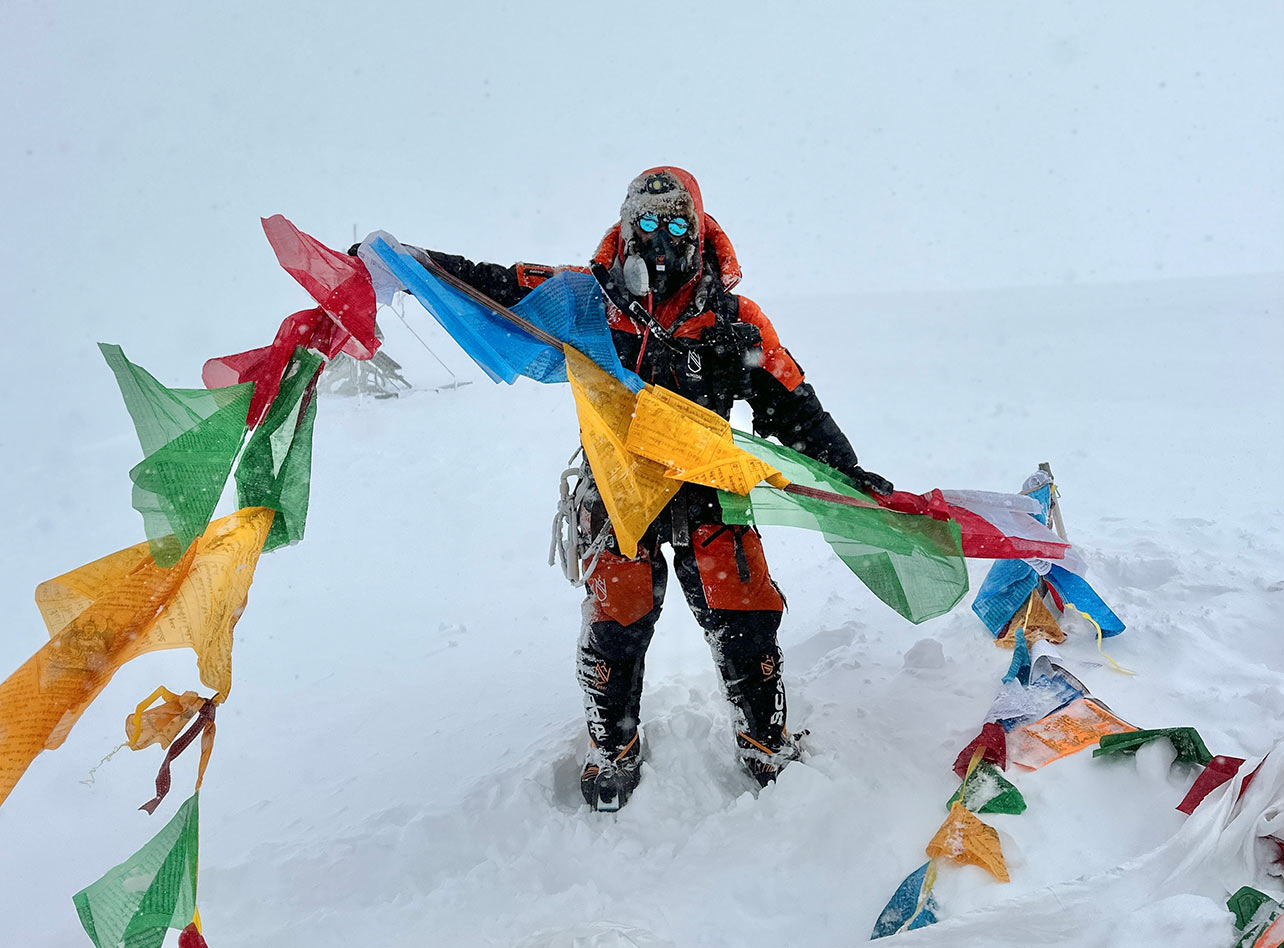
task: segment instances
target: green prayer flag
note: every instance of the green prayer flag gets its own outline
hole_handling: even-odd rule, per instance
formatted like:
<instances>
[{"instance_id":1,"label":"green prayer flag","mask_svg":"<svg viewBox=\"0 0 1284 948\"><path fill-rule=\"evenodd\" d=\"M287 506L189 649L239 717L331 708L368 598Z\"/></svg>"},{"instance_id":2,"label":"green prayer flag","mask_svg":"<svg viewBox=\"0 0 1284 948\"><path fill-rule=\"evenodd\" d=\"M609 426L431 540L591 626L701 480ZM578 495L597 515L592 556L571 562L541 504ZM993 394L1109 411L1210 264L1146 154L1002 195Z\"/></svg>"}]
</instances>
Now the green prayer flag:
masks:
<instances>
[{"instance_id":1,"label":"green prayer flag","mask_svg":"<svg viewBox=\"0 0 1284 948\"><path fill-rule=\"evenodd\" d=\"M995 765L982 761L946 804L947 812L961 796L964 807L972 813L990 813L1021 814L1028 806L1019 789L1004 777Z\"/></svg>"},{"instance_id":2,"label":"green prayer flag","mask_svg":"<svg viewBox=\"0 0 1284 948\"><path fill-rule=\"evenodd\" d=\"M246 418L253 391L252 382L212 390L167 388L140 367L129 362L119 346L100 344L100 350L114 373L146 457L129 472L134 485L132 504L142 515L153 558L164 569L175 564L192 542L204 532L225 486L246 431Z\"/></svg>"},{"instance_id":3,"label":"green prayer flag","mask_svg":"<svg viewBox=\"0 0 1284 948\"><path fill-rule=\"evenodd\" d=\"M1227 907L1234 913L1236 920L1236 929L1242 930L1247 927L1263 904L1275 902L1270 896L1250 886L1245 885L1235 892L1227 902ZM1274 904L1278 908L1278 903Z\"/></svg>"},{"instance_id":4,"label":"green prayer flag","mask_svg":"<svg viewBox=\"0 0 1284 948\"><path fill-rule=\"evenodd\" d=\"M719 491L724 523L795 526L821 531L838 556L878 598L916 624L949 612L968 591L968 578L961 545L961 533L958 523L874 507L851 507L759 485L747 497ZM870 500L839 472L794 451L739 431L733 432L736 445L778 469L790 482L856 498Z\"/></svg>"},{"instance_id":5,"label":"green prayer flag","mask_svg":"<svg viewBox=\"0 0 1284 948\"><path fill-rule=\"evenodd\" d=\"M198 850L198 794L193 794L159 833L130 858L75 895L73 901L86 932L97 948L161 948L168 928L182 929L191 921L195 911Z\"/></svg>"},{"instance_id":6,"label":"green prayer flag","mask_svg":"<svg viewBox=\"0 0 1284 948\"><path fill-rule=\"evenodd\" d=\"M1159 738L1166 737L1171 741L1177 753L1177 760L1205 765L1211 761L1213 756L1206 746L1195 728L1187 726L1170 728L1141 730L1103 736L1099 742L1099 746L1093 752L1094 757L1115 753L1135 753L1138 748Z\"/></svg>"},{"instance_id":7,"label":"green prayer flag","mask_svg":"<svg viewBox=\"0 0 1284 948\"><path fill-rule=\"evenodd\" d=\"M213 389L170 389L160 383L143 368L128 361L120 346L100 343L99 348L114 374L135 427L144 455L149 455L228 405L240 401L249 383Z\"/></svg>"},{"instance_id":8,"label":"green prayer flag","mask_svg":"<svg viewBox=\"0 0 1284 948\"><path fill-rule=\"evenodd\" d=\"M314 379L324 360L318 353L298 347L285 372L280 389L264 419L254 431L236 469L238 507L265 506L277 511L263 551L268 552L303 538L310 493L310 472L313 430L317 407Z\"/></svg>"}]
</instances>

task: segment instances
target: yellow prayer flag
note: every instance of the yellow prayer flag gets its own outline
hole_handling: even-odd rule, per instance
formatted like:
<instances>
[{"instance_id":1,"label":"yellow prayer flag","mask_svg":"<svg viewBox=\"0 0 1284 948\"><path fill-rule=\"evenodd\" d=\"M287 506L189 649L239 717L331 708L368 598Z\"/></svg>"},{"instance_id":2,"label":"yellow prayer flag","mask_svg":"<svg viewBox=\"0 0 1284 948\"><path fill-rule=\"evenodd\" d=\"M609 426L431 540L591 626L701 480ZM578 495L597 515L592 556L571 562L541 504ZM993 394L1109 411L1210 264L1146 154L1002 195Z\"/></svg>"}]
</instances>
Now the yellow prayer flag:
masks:
<instances>
[{"instance_id":1,"label":"yellow prayer flag","mask_svg":"<svg viewBox=\"0 0 1284 948\"><path fill-rule=\"evenodd\" d=\"M1024 627L1027 644L1031 648L1037 641L1048 641L1054 644L1062 644L1065 640L1066 636L1045 604L1038 590L1032 591L1025 606L1018 609L996 640L996 645L1002 648L1011 649L1015 648L1016 632Z\"/></svg>"},{"instance_id":2,"label":"yellow prayer flag","mask_svg":"<svg viewBox=\"0 0 1284 948\"><path fill-rule=\"evenodd\" d=\"M713 487L746 496L754 486L766 479L774 486L783 488L788 482L779 471L735 445L730 423L716 413L668 390L649 385L636 396L636 405L625 443L628 450L663 465L668 477Z\"/></svg>"},{"instance_id":3,"label":"yellow prayer flag","mask_svg":"<svg viewBox=\"0 0 1284 948\"><path fill-rule=\"evenodd\" d=\"M584 450L615 532L621 553L628 558L636 557L638 543L648 527L681 486L681 482L665 476L664 466L629 451L625 445L635 405L635 396L625 386L602 370L586 356L569 346L566 350L567 374L575 400Z\"/></svg>"},{"instance_id":4,"label":"yellow prayer flag","mask_svg":"<svg viewBox=\"0 0 1284 948\"><path fill-rule=\"evenodd\" d=\"M152 650L190 646L197 652L201 680L223 701L231 687L231 634L238 619L274 514L270 508L247 508L212 523L171 569L162 569L150 558L147 542L118 552L39 585L35 597L51 634L50 640L0 686L0 804L40 750L58 748L83 712L123 664Z\"/></svg>"}]
</instances>

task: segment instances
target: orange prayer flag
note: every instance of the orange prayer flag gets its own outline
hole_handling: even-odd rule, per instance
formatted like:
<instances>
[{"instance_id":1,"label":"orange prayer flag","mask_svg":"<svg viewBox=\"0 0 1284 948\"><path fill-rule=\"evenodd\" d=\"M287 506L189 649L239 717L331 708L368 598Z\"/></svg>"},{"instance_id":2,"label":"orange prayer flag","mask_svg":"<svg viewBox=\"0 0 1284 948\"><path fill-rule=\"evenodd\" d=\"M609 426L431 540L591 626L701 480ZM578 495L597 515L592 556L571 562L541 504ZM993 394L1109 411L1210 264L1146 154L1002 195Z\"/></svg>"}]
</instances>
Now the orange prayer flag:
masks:
<instances>
[{"instance_id":1,"label":"orange prayer flag","mask_svg":"<svg viewBox=\"0 0 1284 948\"><path fill-rule=\"evenodd\" d=\"M1009 734L1008 749L1009 760L1019 766L1032 770L1089 747L1096 747L1103 735L1135 731L1135 727L1114 715L1104 705L1092 698L1077 698L1065 707L1035 722L1021 726Z\"/></svg>"},{"instance_id":2,"label":"orange prayer flag","mask_svg":"<svg viewBox=\"0 0 1284 948\"><path fill-rule=\"evenodd\" d=\"M1010 881L997 832L994 828L986 824L966 809L960 801L955 801L946 819L926 848L926 852L930 859L942 858L959 863L979 866L989 872L1002 882Z\"/></svg>"},{"instance_id":3,"label":"orange prayer flag","mask_svg":"<svg viewBox=\"0 0 1284 948\"><path fill-rule=\"evenodd\" d=\"M156 566L149 558L67 624L0 686L0 803L5 799L38 752L59 747L85 708L109 682L116 669L143 650L158 606L169 600L188 573L196 548L194 544L169 571Z\"/></svg>"},{"instance_id":4,"label":"orange prayer flag","mask_svg":"<svg viewBox=\"0 0 1284 948\"><path fill-rule=\"evenodd\" d=\"M231 634L244 606L256 563L275 513L270 508L247 508L211 523L204 535L190 546L175 566L162 570L149 555L147 542L115 553L40 585L35 595L52 638L0 686L0 804L40 751L59 747L78 718L123 664L149 651L187 646L195 649L202 681L217 692L215 700L222 701L231 687Z\"/></svg>"},{"instance_id":5,"label":"orange prayer flag","mask_svg":"<svg viewBox=\"0 0 1284 948\"><path fill-rule=\"evenodd\" d=\"M181 694L176 694L161 686L131 714L126 718L125 727L128 745L134 750L140 750L157 742L163 749L167 749L184 726L203 706L205 698L193 691L186 691ZM162 704L153 708L148 708L158 697L162 699Z\"/></svg>"}]
</instances>

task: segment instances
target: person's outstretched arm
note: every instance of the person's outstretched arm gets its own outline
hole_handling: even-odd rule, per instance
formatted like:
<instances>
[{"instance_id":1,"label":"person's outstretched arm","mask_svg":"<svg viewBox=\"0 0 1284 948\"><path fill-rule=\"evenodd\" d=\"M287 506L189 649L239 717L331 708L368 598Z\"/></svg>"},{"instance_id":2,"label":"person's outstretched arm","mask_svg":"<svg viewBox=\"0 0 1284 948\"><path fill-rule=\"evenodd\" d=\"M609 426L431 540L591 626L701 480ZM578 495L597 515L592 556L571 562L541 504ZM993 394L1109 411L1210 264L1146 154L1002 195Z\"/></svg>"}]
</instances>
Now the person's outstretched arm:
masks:
<instances>
[{"instance_id":1,"label":"person's outstretched arm","mask_svg":"<svg viewBox=\"0 0 1284 948\"><path fill-rule=\"evenodd\" d=\"M427 268L431 268L426 258L430 258L445 271L504 306L511 306L521 300L537 283L524 286L521 277L522 264L507 266L485 262L474 262L462 256L405 245L406 249Z\"/></svg>"},{"instance_id":2,"label":"person's outstretched arm","mask_svg":"<svg viewBox=\"0 0 1284 948\"><path fill-rule=\"evenodd\" d=\"M750 371L751 393L748 398L753 411L755 433L764 436L775 437L784 445L845 474L863 491L884 495L892 493L893 484L885 478L862 468L850 442L831 415L824 409L813 387L805 381L801 368L781 343L771 323L752 300L739 297L739 319L757 327L762 337L760 363Z\"/></svg>"},{"instance_id":3,"label":"person's outstretched arm","mask_svg":"<svg viewBox=\"0 0 1284 948\"><path fill-rule=\"evenodd\" d=\"M430 260L448 273L504 306L512 306L526 296L531 290L556 272L553 267L524 263L516 263L510 266L484 262L475 262L461 256L409 245L403 245L410 254L431 271ZM347 253L355 255L360 244L354 244Z\"/></svg>"}]
</instances>

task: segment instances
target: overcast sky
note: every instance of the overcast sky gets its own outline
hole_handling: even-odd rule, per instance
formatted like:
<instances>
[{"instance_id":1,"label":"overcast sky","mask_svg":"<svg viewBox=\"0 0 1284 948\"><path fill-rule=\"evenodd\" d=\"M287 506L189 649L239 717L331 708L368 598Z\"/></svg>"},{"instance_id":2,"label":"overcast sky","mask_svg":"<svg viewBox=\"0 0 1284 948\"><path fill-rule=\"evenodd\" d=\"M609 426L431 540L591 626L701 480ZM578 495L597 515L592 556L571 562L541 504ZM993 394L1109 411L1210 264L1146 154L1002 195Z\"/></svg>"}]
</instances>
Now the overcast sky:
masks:
<instances>
[{"instance_id":1,"label":"overcast sky","mask_svg":"<svg viewBox=\"0 0 1284 948\"><path fill-rule=\"evenodd\" d=\"M626 182L644 167L671 162L691 169L740 252L750 295L857 290L942 289L1214 275L1284 269L1284 3L1037 2L762 4L296 3L59 3L0 0L0 168L3 184L3 276L19 318L44 320L78 299L120 309L136 288L226 311L259 285L286 292L257 224L278 211L336 247L379 227L409 241L495 261L582 262L616 215ZM210 258L236 261L234 274L201 266Z\"/></svg>"}]
</instances>

